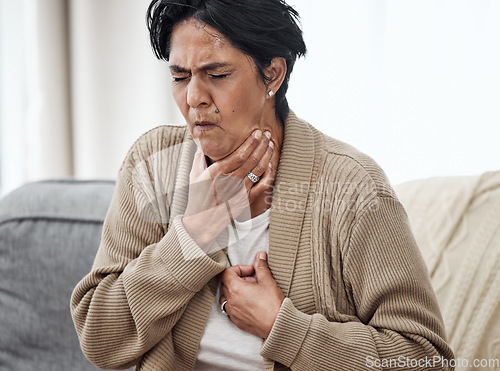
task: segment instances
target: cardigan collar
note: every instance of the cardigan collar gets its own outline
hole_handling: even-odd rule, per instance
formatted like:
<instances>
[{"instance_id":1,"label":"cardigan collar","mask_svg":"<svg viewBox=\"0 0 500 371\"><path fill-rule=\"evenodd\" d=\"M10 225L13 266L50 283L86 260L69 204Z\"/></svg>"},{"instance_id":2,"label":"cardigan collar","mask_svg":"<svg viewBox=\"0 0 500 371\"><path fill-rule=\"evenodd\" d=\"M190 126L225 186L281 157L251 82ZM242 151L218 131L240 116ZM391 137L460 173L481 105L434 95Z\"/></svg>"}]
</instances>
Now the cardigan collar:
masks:
<instances>
[{"instance_id":1,"label":"cardigan collar","mask_svg":"<svg viewBox=\"0 0 500 371\"><path fill-rule=\"evenodd\" d=\"M310 188L314 161L314 139L312 128L291 111L285 123L284 138L274 187L269 234L269 248L268 261L274 278L287 297L289 295L291 280L295 264L301 230L305 215L305 207Z\"/></svg>"},{"instance_id":2,"label":"cardigan collar","mask_svg":"<svg viewBox=\"0 0 500 371\"><path fill-rule=\"evenodd\" d=\"M311 183L314 159L314 138L311 126L306 123L290 111L285 123L284 136L274 187L269 234L269 266L275 279L285 295L289 295L291 280L295 264L302 224L305 216L305 207ZM175 183L175 194L171 207L171 220L184 212L187 204L189 184L189 175L196 147L189 130L187 130L182 147Z\"/></svg>"}]
</instances>

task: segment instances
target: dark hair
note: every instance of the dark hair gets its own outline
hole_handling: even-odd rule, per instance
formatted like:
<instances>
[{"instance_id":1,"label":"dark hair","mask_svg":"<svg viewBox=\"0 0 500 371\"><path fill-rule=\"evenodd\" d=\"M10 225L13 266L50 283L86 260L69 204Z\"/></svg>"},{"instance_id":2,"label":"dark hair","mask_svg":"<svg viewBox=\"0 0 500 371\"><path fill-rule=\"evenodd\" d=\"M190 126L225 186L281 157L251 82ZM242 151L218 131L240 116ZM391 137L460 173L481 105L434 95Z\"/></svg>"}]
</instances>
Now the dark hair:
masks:
<instances>
[{"instance_id":1,"label":"dark hair","mask_svg":"<svg viewBox=\"0 0 500 371\"><path fill-rule=\"evenodd\" d=\"M150 34L151 44L155 54L160 59L169 61L170 40L173 29L180 21L190 18L196 19L212 27L225 36L234 46L253 59L257 69L266 85L270 79L264 74L264 68L269 66L273 58L280 57L286 59L287 71L283 83L275 96L276 102L275 113L283 122L288 115L289 111L288 103L285 96L288 88L288 83L296 58L306 54L306 49L301 30L297 23L299 17L298 13L283 0L152 0L147 12L147 23Z\"/></svg>"}]
</instances>

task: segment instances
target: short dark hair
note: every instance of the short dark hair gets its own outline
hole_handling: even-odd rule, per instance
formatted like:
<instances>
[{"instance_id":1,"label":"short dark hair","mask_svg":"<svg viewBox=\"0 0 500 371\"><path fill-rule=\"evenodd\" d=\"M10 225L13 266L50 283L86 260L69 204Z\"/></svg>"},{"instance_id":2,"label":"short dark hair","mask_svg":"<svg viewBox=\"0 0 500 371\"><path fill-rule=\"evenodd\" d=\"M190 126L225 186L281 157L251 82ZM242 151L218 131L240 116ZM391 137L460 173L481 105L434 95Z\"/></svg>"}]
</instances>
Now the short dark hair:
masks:
<instances>
[{"instance_id":1,"label":"short dark hair","mask_svg":"<svg viewBox=\"0 0 500 371\"><path fill-rule=\"evenodd\" d=\"M299 16L297 12L283 0L152 0L147 12L147 23L150 34L151 45L156 56L160 59L169 61L170 43L171 35L174 28L179 22L191 18L196 19L212 27L225 36L234 46L253 59L257 69L266 85L270 79L264 74L264 68L269 66L273 58L280 57L286 59L287 71L283 83L275 96L276 102L275 113L284 122L289 113L289 109L286 94L288 87L288 82L296 59L306 54L306 48L298 22Z\"/></svg>"}]
</instances>

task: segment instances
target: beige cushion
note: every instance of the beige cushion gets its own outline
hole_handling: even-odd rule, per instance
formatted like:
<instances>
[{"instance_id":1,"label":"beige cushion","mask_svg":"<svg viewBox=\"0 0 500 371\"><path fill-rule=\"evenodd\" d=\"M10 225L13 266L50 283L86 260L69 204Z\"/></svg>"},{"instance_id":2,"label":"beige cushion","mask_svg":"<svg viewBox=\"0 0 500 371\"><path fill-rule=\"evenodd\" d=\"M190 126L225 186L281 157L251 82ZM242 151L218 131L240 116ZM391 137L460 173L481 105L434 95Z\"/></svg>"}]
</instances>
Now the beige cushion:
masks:
<instances>
[{"instance_id":1,"label":"beige cushion","mask_svg":"<svg viewBox=\"0 0 500 371\"><path fill-rule=\"evenodd\" d=\"M500 361L500 170L473 177L456 177L434 178L409 182L395 187L397 193L407 212L416 238L428 267L431 278L442 312L449 341L457 357L473 362L474 359L496 359ZM498 369L498 363L492 367L485 367L477 369ZM458 370L471 368L457 367Z\"/></svg>"}]
</instances>

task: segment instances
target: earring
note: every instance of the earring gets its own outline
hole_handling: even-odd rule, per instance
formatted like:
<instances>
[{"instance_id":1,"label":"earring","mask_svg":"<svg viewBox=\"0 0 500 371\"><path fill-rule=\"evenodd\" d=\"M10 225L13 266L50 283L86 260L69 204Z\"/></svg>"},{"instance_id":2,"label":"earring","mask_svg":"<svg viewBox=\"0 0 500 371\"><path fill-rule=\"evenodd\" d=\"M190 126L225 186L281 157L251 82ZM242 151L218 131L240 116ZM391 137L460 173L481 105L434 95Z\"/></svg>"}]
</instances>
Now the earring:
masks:
<instances>
[{"instance_id":1,"label":"earring","mask_svg":"<svg viewBox=\"0 0 500 371\"><path fill-rule=\"evenodd\" d=\"M270 96L268 97L273 97L274 93L272 90L270 91L269 91L268 95Z\"/></svg>"},{"instance_id":2,"label":"earring","mask_svg":"<svg viewBox=\"0 0 500 371\"><path fill-rule=\"evenodd\" d=\"M216 115L217 114L221 113L220 112L218 108L215 110Z\"/></svg>"}]
</instances>

